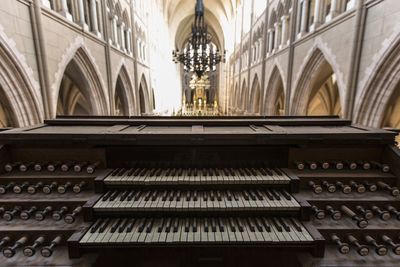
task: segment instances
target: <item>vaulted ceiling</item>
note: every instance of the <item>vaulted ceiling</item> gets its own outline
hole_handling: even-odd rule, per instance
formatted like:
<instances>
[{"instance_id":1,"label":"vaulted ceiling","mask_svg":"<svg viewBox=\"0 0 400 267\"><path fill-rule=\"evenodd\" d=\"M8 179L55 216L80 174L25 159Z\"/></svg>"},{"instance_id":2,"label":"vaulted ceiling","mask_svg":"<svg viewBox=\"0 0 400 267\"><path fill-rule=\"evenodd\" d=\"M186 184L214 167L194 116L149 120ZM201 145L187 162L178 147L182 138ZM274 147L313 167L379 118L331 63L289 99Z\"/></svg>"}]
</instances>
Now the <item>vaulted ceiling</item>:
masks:
<instances>
[{"instance_id":1,"label":"vaulted ceiling","mask_svg":"<svg viewBox=\"0 0 400 267\"><path fill-rule=\"evenodd\" d=\"M182 47L189 36L194 18L194 8L197 0L163 0L163 5L164 15L167 20L172 38L174 40L176 48L182 48ZM226 44L225 43L231 33L226 30L230 28L229 24L235 13L237 5L239 4L240 0L204 0L205 10L205 15L206 23L208 24L210 33L214 36L213 42L219 47L225 48Z\"/></svg>"}]
</instances>

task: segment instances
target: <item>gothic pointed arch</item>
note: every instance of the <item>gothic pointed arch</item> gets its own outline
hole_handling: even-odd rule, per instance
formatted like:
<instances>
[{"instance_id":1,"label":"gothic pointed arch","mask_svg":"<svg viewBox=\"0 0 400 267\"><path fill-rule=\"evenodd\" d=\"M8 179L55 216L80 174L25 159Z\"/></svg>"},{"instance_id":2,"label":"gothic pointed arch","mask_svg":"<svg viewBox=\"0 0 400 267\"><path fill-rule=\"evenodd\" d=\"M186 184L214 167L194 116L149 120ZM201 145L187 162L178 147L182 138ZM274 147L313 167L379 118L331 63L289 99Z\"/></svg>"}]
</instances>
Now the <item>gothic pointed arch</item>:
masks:
<instances>
[{"instance_id":1,"label":"gothic pointed arch","mask_svg":"<svg viewBox=\"0 0 400 267\"><path fill-rule=\"evenodd\" d=\"M285 90L283 81L281 73L278 67L275 65L272 71L267 84L264 102L264 111L265 115L273 116L278 115L284 115L285 105Z\"/></svg>"},{"instance_id":2,"label":"gothic pointed arch","mask_svg":"<svg viewBox=\"0 0 400 267\"><path fill-rule=\"evenodd\" d=\"M63 73L62 79L58 87L57 98L57 115L108 115L108 109L107 100L101 81L100 76L97 71L84 48L80 46L73 57L66 66Z\"/></svg>"},{"instance_id":3,"label":"gothic pointed arch","mask_svg":"<svg viewBox=\"0 0 400 267\"><path fill-rule=\"evenodd\" d=\"M241 91L240 92L240 96L238 100L238 107L244 111L246 110L247 96L248 92L246 80L244 79L242 83Z\"/></svg>"},{"instance_id":4,"label":"gothic pointed arch","mask_svg":"<svg viewBox=\"0 0 400 267\"><path fill-rule=\"evenodd\" d=\"M43 118L42 102L36 94L35 91L34 81L32 81L23 64L5 39L4 36L0 35L0 127L21 127L40 123Z\"/></svg>"},{"instance_id":5,"label":"gothic pointed arch","mask_svg":"<svg viewBox=\"0 0 400 267\"><path fill-rule=\"evenodd\" d=\"M293 93L293 96L291 100L291 115L304 115L308 114L319 115L341 115L342 111L341 106L342 100L341 102L340 90L336 74L333 69L331 64L327 60L322 51L318 48L314 49L303 70ZM318 101L319 108L315 110L315 106ZM313 112L317 110L319 112Z\"/></svg>"},{"instance_id":6,"label":"gothic pointed arch","mask_svg":"<svg viewBox=\"0 0 400 267\"><path fill-rule=\"evenodd\" d=\"M144 75L142 75L139 86L139 98L140 110L140 114L144 114L149 113L151 108L150 105L150 101L148 87L146 79Z\"/></svg>"},{"instance_id":7,"label":"gothic pointed arch","mask_svg":"<svg viewBox=\"0 0 400 267\"><path fill-rule=\"evenodd\" d=\"M235 108L237 107L237 101L239 90L239 86L237 82L236 81L234 88L233 94L231 100L231 106Z\"/></svg>"},{"instance_id":8,"label":"gothic pointed arch","mask_svg":"<svg viewBox=\"0 0 400 267\"><path fill-rule=\"evenodd\" d=\"M114 94L114 108L115 106L114 115L122 115L127 116L131 115L135 113L134 108L134 99L133 92L134 92L126 67L122 65L119 72L114 89L115 87Z\"/></svg>"},{"instance_id":9,"label":"gothic pointed arch","mask_svg":"<svg viewBox=\"0 0 400 267\"><path fill-rule=\"evenodd\" d=\"M374 127L389 127L393 128L400 127L400 44L400 34L398 34L384 54L373 70L373 74L367 81L366 85L359 98L360 99L359 103L356 107L355 118L356 122Z\"/></svg>"},{"instance_id":10,"label":"gothic pointed arch","mask_svg":"<svg viewBox=\"0 0 400 267\"><path fill-rule=\"evenodd\" d=\"M261 87L260 82L258 78L258 75L256 74L253 80L251 90L249 106L249 111L254 114L260 114L261 108Z\"/></svg>"}]
</instances>

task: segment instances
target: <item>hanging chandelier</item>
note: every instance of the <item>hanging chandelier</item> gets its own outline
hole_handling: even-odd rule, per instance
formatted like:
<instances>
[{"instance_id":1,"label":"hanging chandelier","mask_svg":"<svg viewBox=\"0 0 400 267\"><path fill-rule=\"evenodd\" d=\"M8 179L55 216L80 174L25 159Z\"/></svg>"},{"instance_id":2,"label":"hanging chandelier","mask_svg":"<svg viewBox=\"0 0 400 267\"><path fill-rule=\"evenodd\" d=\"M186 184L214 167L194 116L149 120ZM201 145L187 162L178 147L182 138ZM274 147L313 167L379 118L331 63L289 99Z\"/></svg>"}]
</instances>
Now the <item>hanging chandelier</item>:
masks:
<instances>
[{"instance_id":1,"label":"hanging chandelier","mask_svg":"<svg viewBox=\"0 0 400 267\"><path fill-rule=\"evenodd\" d=\"M212 36L208 32L208 28L204 19L204 9L203 0L197 0L195 8L195 20L192 28L192 32L182 52L177 49L172 52L174 63L182 63L185 72L194 72L199 78L206 72L212 71L212 72L216 71L218 63L225 61L225 51L221 54L219 50L212 42Z\"/></svg>"}]
</instances>

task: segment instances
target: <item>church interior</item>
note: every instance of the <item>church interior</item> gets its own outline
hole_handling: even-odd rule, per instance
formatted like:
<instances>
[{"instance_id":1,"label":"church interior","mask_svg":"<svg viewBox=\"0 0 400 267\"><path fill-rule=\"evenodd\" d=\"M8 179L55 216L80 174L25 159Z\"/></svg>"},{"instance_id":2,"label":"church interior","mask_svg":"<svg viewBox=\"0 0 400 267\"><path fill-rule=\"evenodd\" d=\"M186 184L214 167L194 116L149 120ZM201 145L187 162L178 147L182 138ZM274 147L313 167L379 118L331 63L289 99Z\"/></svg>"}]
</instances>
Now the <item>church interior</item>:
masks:
<instances>
[{"instance_id":1,"label":"church interior","mask_svg":"<svg viewBox=\"0 0 400 267\"><path fill-rule=\"evenodd\" d=\"M397 266L400 258L400 72L400 0L2 0L0 6L0 266L126 266L127 261L134 266L255 266L365 266Z\"/></svg>"}]
</instances>

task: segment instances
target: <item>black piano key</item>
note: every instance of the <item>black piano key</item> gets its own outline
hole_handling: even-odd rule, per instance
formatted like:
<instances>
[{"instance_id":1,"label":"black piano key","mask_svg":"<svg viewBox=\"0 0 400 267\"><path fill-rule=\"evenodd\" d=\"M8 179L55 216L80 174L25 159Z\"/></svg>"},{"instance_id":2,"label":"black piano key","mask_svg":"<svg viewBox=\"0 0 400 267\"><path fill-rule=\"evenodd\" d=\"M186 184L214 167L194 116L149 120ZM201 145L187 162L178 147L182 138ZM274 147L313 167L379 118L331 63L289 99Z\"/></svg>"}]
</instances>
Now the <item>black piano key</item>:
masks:
<instances>
[{"instance_id":1,"label":"black piano key","mask_svg":"<svg viewBox=\"0 0 400 267\"><path fill-rule=\"evenodd\" d=\"M232 194L228 189L227 194L227 199L228 201L232 201Z\"/></svg>"},{"instance_id":2,"label":"black piano key","mask_svg":"<svg viewBox=\"0 0 400 267\"><path fill-rule=\"evenodd\" d=\"M160 233L163 231L164 226L165 222L165 218L161 218L161 221L157 229L157 232Z\"/></svg>"},{"instance_id":3,"label":"black piano key","mask_svg":"<svg viewBox=\"0 0 400 267\"><path fill-rule=\"evenodd\" d=\"M189 232L190 230L190 225L191 227L190 223L190 219L189 218L185 218L187 219L184 219L184 224L185 222L184 228L185 232Z\"/></svg>"},{"instance_id":4,"label":"black piano key","mask_svg":"<svg viewBox=\"0 0 400 267\"><path fill-rule=\"evenodd\" d=\"M178 231L179 227L179 222L180 222L178 218L176 218L174 219L173 228L173 232L176 233Z\"/></svg>"},{"instance_id":5,"label":"black piano key","mask_svg":"<svg viewBox=\"0 0 400 267\"><path fill-rule=\"evenodd\" d=\"M106 228L108 225L110 221L110 219L108 218L106 218L99 228L99 232L98 230L99 233L103 233Z\"/></svg>"},{"instance_id":6,"label":"black piano key","mask_svg":"<svg viewBox=\"0 0 400 267\"><path fill-rule=\"evenodd\" d=\"M261 191L260 190L256 190L255 192L257 196L258 200L264 200L264 198Z\"/></svg>"},{"instance_id":7,"label":"black piano key","mask_svg":"<svg viewBox=\"0 0 400 267\"><path fill-rule=\"evenodd\" d=\"M156 190L152 193L151 200L152 201L156 201L156 200L158 196L158 191Z\"/></svg>"},{"instance_id":8,"label":"black piano key","mask_svg":"<svg viewBox=\"0 0 400 267\"><path fill-rule=\"evenodd\" d=\"M165 190L162 195L162 199L161 197L162 201L166 201L168 196L168 191Z\"/></svg>"},{"instance_id":9,"label":"black piano key","mask_svg":"<svg viewBox=\"0 0 400 267\"><path fill-rule=\"evenodd\" d=\"M133 199L133 201L138 201L140 198L142 194L142 192L141 191L137 191Z\"/></svg>"},{"instance_id":10,"label":"black piano key","mask_svg":"<svg viewBox=\"0 0 400 267\"><path fill-rule=\"evenodd\" d=\"M128 193L130 194L128 194L126 199L128 200L126 201L131 201L133 198L135 194L135 191L133 190Z\"/></svg>"},{"instance_id":11,"label":"black piano key","mask_svg":"<svg viewBox=\"0 0 400 267\"><path fill-rule=\"evenodd\" d=\"M117 197L119 195L119 191L115 191L110 195L109 200L110 201L114 201Z\"/></svg>"},{"instance_id":12,"label":"black piano key","mask_svg":"<svg viewBox=\"0 0 400 267\"><path fill-rule=\"evenodd\" d=\"M220 173L218 169L213 169L214 175L217 177L221 176L220 175Z\"/></svg>"},{"instance_id":13,"label":"black piano key","mask_svg":"<svg viewBox=\"0 0 400 267\"><path fill-rule=\"evenodd\" d=\"M146 225L146 232L149 233L150 233L154 224L154 220L156 219L152 218L150 219L149 220Z\"/></svg>"},{"instance_id":14,"label":"black piano key","mask_svg":"<svg viewBox=\"0 0 400 267\"><path fill-rule=\"evenodd\" d=\"M151 196L151 191L147 191L144 196L144 200L146 201L150 201L149 200Z\"/></svg>"},{"instance_id":15,"label":"black piano key","mask_svg":"<svg viewBox=\"0 0 400 267\"><path fill-rule=\"evenodd\" d=\"M103 221L103 219L98 219L95 223L91 228L90 231L91 233L95 233L102 223Z\"/></svg>"},{"instance_id":16,"label":"black piano key","mask_svg":"<svg viewBox=\"0 0 400 267\"><path fill-rule=\"evenodd\" d=\"M285 230L286 232L290 232L290 228L283 219L279 217L278 220L281 224Z\"/></svg>"},{"instance_id":17,"label":"black piano key","mask_svg":"<svg viewBox=\"0 0 400 267\"><path fill-rule=\"evenodd\" d=\"M269 190L265 190L265 193L269 200L272 200L270 201L274 200L274 197L273 196Z\"/></svg>"},{"instance_id":18,"label":"black piano key","mask_svg":"<svg viewBox=\"0 0 400 267\"><path fill-rule=\"evenodd\" d=\"M204 191L203 194L203 199L204 201L208 201L208 195L207 191Z\"/></svg>"},{"instance_id":19,"label":"black piano key","mask_svg":"<svg viewBox=\"0 0 400 267\"><path fill-rule=\"evenodd\" d=\"M262 219L262 222L267 232L271 232L271 227L268 221L264 216Z\"/></svg>"},{"instance_id":20,"label":"black piano key","mask_svg":"<svg viewBox=\"0 0 400 267\"><path fill-rule=\"evenodd\" d=\"M125 168L121 168L118 173L117 175L120 176L125 175L123 174L127 171L126 170Z\"/></svg>"},{"instance_id":21,"label":"black piano key","mask_svg":"<svg viewBox=\"0 0 400 267\"><path fill-rule=\"evenodd\" d=\"M197 232L197 218L193 218L192 225L192 230L193 232Z\"/></svg>"},{"instance_id":22,"label":"black piano key","mask_svg":"<svg viewBox=\"0 0 400 267\"><path fill-rule=\"evenodd\" d=\"M192 192L188 191L186 193L186 201L190 201L191 197L191 193Z\"/></svg>"},{"instance_id":23,"label":"black piano key","mask_svg":"<svg viewBox=\"0 0 400 267\"><path fill-rule=\"evenodd\" d=\"M213 232L216 232L217 231L217 227L216 223L215 218L211 218L211 228Z\"/></svg>"},{"instance_id":24,"label":"black piano key","mask_svg":"<svg viewBox=\"0 0 400 267\"><path fill-rule=\"evenodd\" d=\"M124 191L120 196L120 201L124 201L127 197L129 192L128 191Z\"/></svg>"},{"instance_id":25,"label":"black piano key","mask_svg":"<svg viewBox=\"0 0 400 267\"><path fill-rule=\"evenodd\" d=\"M211 201L215 201L215 195L213 190L211 190L210 193L210 199Z\"/></svg>"},{"instance_id":26,"label":"black piano key","mask_svg":"<svg viewBox=\"0 0 400 267\"><path fill-rule=\"evenodd\" d=\"M198 200L198 193L196 189L193 193L193 200L196 201Z\"/></svg>"},{"instance_id":27,"label":"black piano key","mask_svg":"<svg viewBox=\"0 0 400 267\"><path fill-rule=\"evenodd\" d=\"M277 219L274 217L273 219L272 217L272 222L279 232L282 232L283 231L282 227Z\"/></svg>"},{"instance_id":28,"label":"black piano key","mask_svg":"<svg viewBox=\"0 0 400 267\"><path fill-rule=\"evenodd\" d=\"M169 201L173 201L174 199L175 192L172 190L169 192Z\"/></svg>"},{"instance_id":29,"label":"black piano key","mask_svg":"<svg viewBox=\"0 0 400 267\"><path fill-rule=\"evenodd\" d=\"M254 201L258 200L257 199L257 197L253 190L249 190L249 194L251 199Z\"/></svg>"},{"instance_id":30,"label":"black piano key","mask_svg":"<svg viewBox=\"0 0 400 267\"><path fill-rule=\"evenodd\" d=\"M204 221L204 231L207 232L209 231L209 227L208 218L205 218Z\"/></svg>"},{"instance_id":31,"label":"black piano key","mask_svg":"<svg viewBox=\"0 0 400 267\"><path fill-rule=\"evenodd\" d=\"M180 190L179 189L176 193L176 201L180 201L181 199L181 194L182 194Z\"/></svg>"},{"instance_id":32,"label":"black piano key","mask_svg":"<svg viewBox=\"0 0 400 267\"><path fill-rule=\"evenodd\" d=\"M298 232L302 232L302 228L300 224L295 220L292 218L290 218L290 221L294 227Z\"/></svg>"},{"instance_id":33,"label":"black piano key","mask_svg":"<svg viewBox=\"0 0 400 267\"><path fill-rule=\"evenodd\" d=\"M248 192L245 190L243 192L243 196L246 201L249 201L250 200L250 196Z\"/></svg>"},{"instance_id":34,"label":"black piano key","mask_svg":"<svg viewBox=\"0 0 400 267\"><path fill-rule=\"evenodd\" d=\"M170 218L168 218L166 222L165 231L165 232L169 233L171 229L172 219Z\"/></svg>"},{"instance_id":35,"label":"black piano key","mask_svg":"<svg viewBox=\"0 0 400 267\"><path fill-rule=\"evenodd\" d=\"M240 232L244 232L244 228L243 224L241 220L241 218L236 218L236 222L237 222L238 229Z\"/></svg>"},{"instance_id":36,"label":"black piano key","mask_svg":"<svg viewBox=\"0 0 400 267\"><path fill-rule=\"evenodd\" d=\"M132 232L134 225L136 221L135 219L130 219L128 223L127 222L126 233L128 233Z\"/></svg>"},{"instance_id":37,"label":"black piano key","mask_svg":"<svg viewBox=\"0 0 400 267\"><path fill-rule=\"evenodd\" d=\"M220 232L224 232L225 231L224 227L224 223L222 219L223 218L218 218L218 224L219 230Z\"/></svg>"},{"instance_id":38,"label":"black piano key","mask_svg":"<svg viewBox=\"0 0 400 267\"><path fill-rule=\"evenodd\" d=\"M259 218L255 218L255 221L254 219L256 227L259 232L263 232L263 228L262 225L263 225Z\"/></svg>"},{"instance_id":39,"label":"black piano key","mask_svg":"<svg viewBox=\"0 0 400 267\"><path fill-rule=\"evenodd\" d=\"M264 168L260 168L259 170L262 175L264 176L268 176L268 174Z\"/></svg>"},{"instance_id":40,"label":"black piano key","mask_svg":"<svg viewBox=\"0 0 400 267\"><path fill-rule=\"evenodd\" d=\"M121 219L117 219L112 225L111 229L111 233L114 233L117 229L121 221Z\"/></svg>"},{"instance_id":41,"label":"black piano key","mask_svg":"<svg viewBox=\"0 0 400 267\"><path fill-rule=\"evenodd\" d=\"M273 195L274 195L275 199L280 200L281 199L279 193L274 189L271 190Z\"/></svg>"},{"instance_id":42,"label":"black piano key","mask_svg":"<svg viewBox=\"0 0 400 267\"><path fill-rule=\"evenodd\" d=\"M230 229L232 232L236 232L236 226L233 218L231 216L229 219L229 225Z\"/></svg>"},{"instance_id":43,"label":"black piano key","mask_svg":"<svg viewBox=\"0 0 400 267\"><path fill-rule=\"evenodd\" d=\"M144 177L147 172L147 169L145 168L143 168L141 172L140 171L139 176L143 177L143 175Z\"/></svg>"},{"instance_id":44,"label":"black piano key","mask_svg":"<svg viewBox=\"0 0 400 267\"><path fill-rule=\"evenodd\" d=\"M202 176L207 176L207 169L203 168L202 171ZM209 169L208 170L209 172Z\"/></svg>"},{"instance_id":45,"label":"black piano key","mask_svg":"<svg viewBox=\"0 0 400 267\"><path fill-rule=\"evenodd\" d=\"M117 168L113 170L111 174L111 176L116 176L119 172L120 170L121 169Z\"/></svg>"},{"instance_id":46,"label":"black piano key","mask_svg":"<svg viewBox=\"0 0 400 267\"><path fill-rule=\"evenodd\" d=\"M284 196L286 200L291 200L291 196L290 195L286 190L282 190L281 192L283 196Z\"/></svg>"},{"instance_id":47,"label":"black piano key","mask_svg":"<svg viewBox=\"0 0 400 267\"><path fill-rule=\"evenodd\" d=\"M140 223L139 221L138 230L138 232L142 233L144 231L146 224L149 219L142 219Z\"/></svg>"},{"instance_id":48,"label":"black piano key","mask_svg":"<svg viewBox=\"0 0 400 267\"><path fill-rule=\"evenodd\" d=\"M217 199L218 201L222 201L222 196L220 191L218 189L217 194Z\"/></svg>"},{"instance_id":49,"label":"black piano key","mask_svg":"<svg viewBox=\"0 0 400 267\"><path fill-rule=\"evenodd\" d=\"M133 172L134 174L135 169L133 168L129 169L129 170L127 174L127 176L132 176Z\"/></svg>"},{"instance_id":50,"label":"black piano key","mask_svg":"<svg viewBox=\"0 0 400 267\"><path fill-rule=\"evenodd\" d=\"M124 218L119 225L118 229L118 233L122 233L127 225L128 220L126 219L128 218Z\"/></svg>"},{"instance_id":51,"label":"black piano key","mask_svg":"<svg viewBox=\"0 0 400 267\"><path fill-rule=\"evenodd\" d=\"M110 191L108 191L108 193L107 191L105 195L103 195L102 200L103 201L107 201L109 197L110 197L112 192Z\"/></svg>"},{"instance_id":52,"label":"black piano key","mask_svg":"<svg viewBox=\"0 0 400 267\"><path fill-rule=\"evenodd\" d=\"M247 221L247 223L249 227L250 231L255 232L255 225L251 217L250 219L248 216Z\"/></svg>"}]
</instances>

